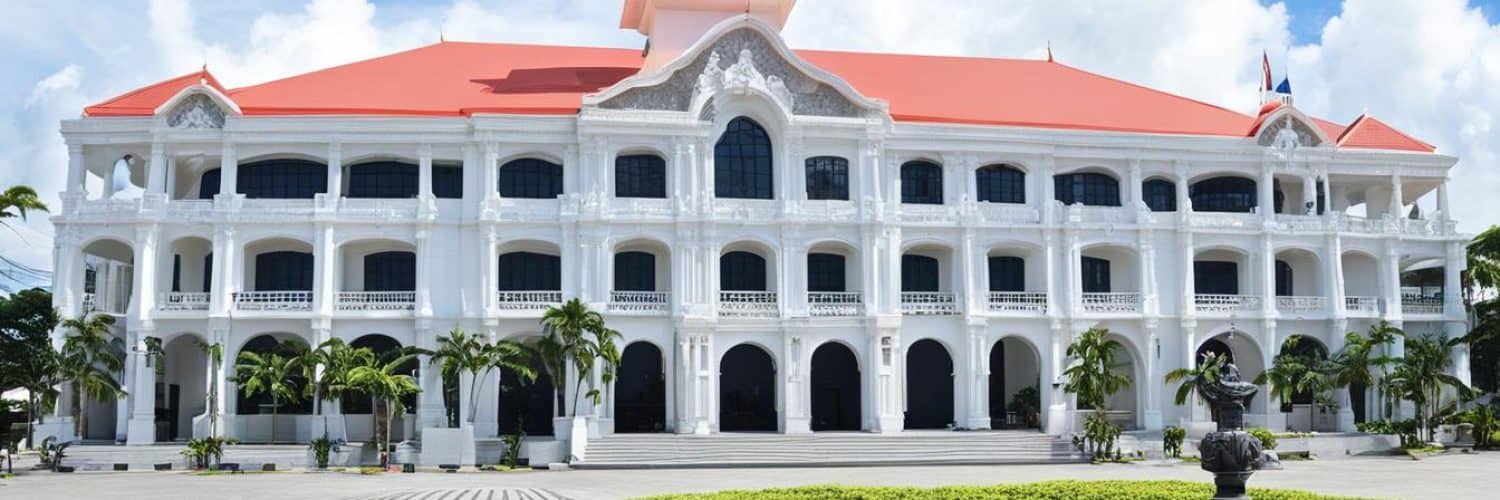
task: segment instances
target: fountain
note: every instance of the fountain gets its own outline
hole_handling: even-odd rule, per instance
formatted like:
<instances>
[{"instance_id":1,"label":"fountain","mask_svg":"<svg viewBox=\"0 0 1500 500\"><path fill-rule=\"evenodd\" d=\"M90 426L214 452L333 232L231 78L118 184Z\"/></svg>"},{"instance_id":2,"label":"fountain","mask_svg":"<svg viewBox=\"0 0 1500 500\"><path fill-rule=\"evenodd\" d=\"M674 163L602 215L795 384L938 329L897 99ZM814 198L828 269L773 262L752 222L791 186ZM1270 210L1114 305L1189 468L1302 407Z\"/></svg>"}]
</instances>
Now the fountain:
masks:
<instances>
[{"instance_id":1,"label":"fountain","mask_svg":"<svg viewBox=\"0 0 1500 500\"><path fill-rule=\"evenodd\" d=\"M1243 416L1250 399L1258 392L1258 388L1250 383L1240 381L1237 367L1232 363L1225 363L1220 369L1220 375L1216 381L1199 380L1196 384L1196 389L1214 410L1217 430L1207 434L1198 446L1202 469L1214 473L1216 490L1214 499L1248 499L1246 492L1246 483L1255 470L1260 468L1262 455L1261 444L1257 438L1243 430Z\"/></svg>"}]
</instances>

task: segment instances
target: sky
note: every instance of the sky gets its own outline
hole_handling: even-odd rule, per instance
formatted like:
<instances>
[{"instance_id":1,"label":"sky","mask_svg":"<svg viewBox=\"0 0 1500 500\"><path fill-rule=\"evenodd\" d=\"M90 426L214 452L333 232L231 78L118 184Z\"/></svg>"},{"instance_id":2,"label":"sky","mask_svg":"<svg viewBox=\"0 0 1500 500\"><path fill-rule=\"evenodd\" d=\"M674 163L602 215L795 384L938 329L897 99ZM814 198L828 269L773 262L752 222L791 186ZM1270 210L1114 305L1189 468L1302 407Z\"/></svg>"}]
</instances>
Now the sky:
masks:
<instances>
[{"instance_id":1,"label":"sky","mask_svg":"<svg viewBox=\"0 0 1500 500\"><path fill-rule=\"evenodd\" d=\"M1299 109L1343 124L1366 112L1438 147L1439 152L1461 158L1451 175L1452 206L1462 231L1476 232L1500 221L1500 211L1484 202L1500 189L1500 137L1495 124L1500 105L1500 0L1195 1L1167 0L800 0L783 34L793 48L827 49L1012 58L1043 58L1049 42L1059 62L1249 113L1257 108L1261 52L1269 54L1278 81L1289 73ZM205 64L226 86L238 87L429 44L440 39L640 48L645 41L638 33L617 29L621 2L614 0L310 0L215 1L161 0L13 0L0 3L0 59L7 70L0 78L0 187L23 183L34 187L55 207L66 175L66 150L58 133L59 120L78 117L83 107L147 84L190 72ZM0 254L49 270L52 226L43 215L10 231L0 230Z\"/></svg>"}]
</instances>

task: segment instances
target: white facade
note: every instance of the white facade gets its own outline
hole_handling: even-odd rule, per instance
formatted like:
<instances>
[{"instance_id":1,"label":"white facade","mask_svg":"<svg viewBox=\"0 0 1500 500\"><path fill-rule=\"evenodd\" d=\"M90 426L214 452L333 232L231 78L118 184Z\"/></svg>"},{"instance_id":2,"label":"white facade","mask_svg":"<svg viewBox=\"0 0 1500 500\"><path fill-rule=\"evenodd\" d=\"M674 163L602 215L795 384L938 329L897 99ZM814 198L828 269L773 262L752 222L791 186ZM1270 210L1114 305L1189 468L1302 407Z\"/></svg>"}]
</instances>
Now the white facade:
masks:
<instances>
[{"instance_id":1,"label":"white facade","mask_svg":"<svg viewBox=\"0 0 1500 500\"><path fill-rule=\"evenodd\" d=\"M957 427L988 428L1008 418L990 399L1038 385L1041 429L1054 434L1075 429L1076 405L1061 389L1066 345L1091 326L1107 327L1125 347L1133 384L1109 403L1126 427L1152 429L1208 419L1203 408L1174 405L1162 374L1191 363L1199 346L1213 338L1228 344L1247 379L1261 371L1289 335L1307 336L1336 351L1345 335L1386 319L1414 333L1461 334L1465 328L1459 288L1466 239L1447 216L1446 178L1456 158L1434 154L1337 148L1290 105L1274 111L1259 136L1239 138L896 122L882 102L865 98L839 78L800 61L766 22L747 18L718 23L678 59L587 97L577 116L478 115L463 117L242 116L231 100L208 85L190 86L148 118L81 118L61 123L69 149L68 188L57 216L55 301L67 318L93 311L119 316L119 336L129 348L126 400L89 406L90 437L146 443L159 439L144 338L160 338L167 354L164 381L181 392L176 439L204 434L204 386L218 380L228 433L252 441L267 439L270 415L240 414L233 391L233 358L248 341L265 334L307 342L382 334L404 345L428 347L452 328L481 332L489 339L534 337L544 306L577 296L602 312L628 343L649 342L662 352L665 381L665 432L718 432L725 356L739 344L761 348L773 361L775 431L809 432L820 393L812 387L814 351L831 342L847 347L858 363L858 428L873 432L900 432L911 403L951 390L952 409L920 409ZM714 147L730 119L749 116L772 136L774 200L715 198ZM267 158L302 158L326 165L327 191L309 199L248 199L237 192L236 166ZM372 158L414 163L420 180L416 199L348 199L346 167ZM1282 214L1260 206L1252 214L1192 211L1189 184L1218 175L1252 179L1260 200L1282 199ZM527 156L563 165L563 195L555 199L504 198L496 189L500 165ZM560 288L554 291L497 292L498 258L513 250L560 256ZM313 284L309 292L255 290L255 255L284 250L312 253ZM615 197L614 159L636 153L659 155L667 165L666 199ZM407 292L363 292L361 257L387 249L415 253L415 288ZM1055 201L1054 175L1100 172L1117 180L1122 206L1067 206ZM804 158L835 155L849 161L849 200L807 200ZM722 291L719 258L732 251L751 251L767 261L766 293ZM976 169L996 163L1024 170L1025 203L977 202ZM612 255L633 249L656 256L656 293L615 291ZM914 159L941 165L942 204L901 203L901 166ZM439 376L422 361L419 403L405 421L406 430L446 426ZM808 253L844 255L846 293L808 292ZM1236 262L1237 293L1196 294L1194 261ZM938 291L902 292L902 255L924 255L938 260ZM989 291L987 261L996 255L1024 258L1025 288L1020 291ZM507 415L492 379L485 384L475 424L478 435L494 435ZM434 198L432 164L463 165L462 199ZM110 178L119 158L142 194L86 192L88 175ZM1246 416L1255 426L1301 425L1262 392ZM1110 260L1110 292L1083 292L1080 260L1086 257ZM1176 211L1152 212L1141 201L1144 180L1173 181ZM1441 266L1441 294L1402 294L1404 272ZM827 85L813 98L790 91L762 60L784 61L774 67ZM930 338L946 351L951 369L906 361L914 344ZM688 110L665 110L630 104L677 87L691 94ZM281 415L279 439L306 440L316 424L310 415ZM223 343L228 367L210 374L196 342ZM611 394L599 408L580 408L610 432L618 408ZM1352 431L1355 411L1341 390L1342 410L1321 426ZM710 54L722 57L727 71L676 76ZM1276 261L1292 268L1294 296L1276 296ZM219 195L198 200L200 175L220 168ZM1423 196L1437 196L1437 212L1408 219L1407 208ZM766 41L744 59L725 41L758 36ZM1303 216L1316 199L1315 183L1326 185L1327 211ZM348 419L351 440L368 431L365 417ZM203 261L211 253L209 288L201 289ZM1003 367L991 366L992 349L1004 344ZM1455 351L1459 374L1467 374L1467 354ZM853 114L805 104L813 99ZM673 87L673 76L695 84Z\"/></svg>"}]
</instances>

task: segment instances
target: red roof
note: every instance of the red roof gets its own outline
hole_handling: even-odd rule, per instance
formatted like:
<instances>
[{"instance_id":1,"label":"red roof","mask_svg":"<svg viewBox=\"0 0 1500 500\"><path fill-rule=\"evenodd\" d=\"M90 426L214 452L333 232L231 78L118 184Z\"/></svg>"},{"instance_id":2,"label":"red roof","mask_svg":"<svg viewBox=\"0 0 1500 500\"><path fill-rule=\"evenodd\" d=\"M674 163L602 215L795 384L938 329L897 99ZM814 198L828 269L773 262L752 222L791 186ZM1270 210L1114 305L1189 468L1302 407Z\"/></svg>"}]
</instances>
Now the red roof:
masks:
<instances>
[{"instance_id":1,"label":"red roof","mask_svg":"<svg viewBox=\"0 0 1500 500\"><path fill-rule=\"evenodd\" d=\"M247 87L225 90L204 70L139 89L84 109L87 116L146 116L184 88L204 79L235 102L245 115L343 115L466 116L479 113L568 115L578 113L583 95L596 93L637 72L643 61L640 50L491 43L445 42ZM928 56L807 50L796 52L808 62L847 80L861 94L887 101L896 121L1001 125L1086 130L1243 137L1265 116L1257 117L1052 62L1033 60ZM1349 146L1431 151L1431 147L1379 124L1351 138ZM1331 137L1339 137L1344 128L1318 119L1318 126Z\"/></svg>"},{"instance_id":2,"label":"red roof","mask_svg":"<svg viewBox=\"0 0 1500 500\"><path fill-rule=\"evenodd\" d=\"M1377 149L1386 149L1425 152L1434 152L1436 148L1431 145L1410 136L1367 114L1363 114L1338 136L1337 145L1342 148Z\"/></svg>"}]
</instances>

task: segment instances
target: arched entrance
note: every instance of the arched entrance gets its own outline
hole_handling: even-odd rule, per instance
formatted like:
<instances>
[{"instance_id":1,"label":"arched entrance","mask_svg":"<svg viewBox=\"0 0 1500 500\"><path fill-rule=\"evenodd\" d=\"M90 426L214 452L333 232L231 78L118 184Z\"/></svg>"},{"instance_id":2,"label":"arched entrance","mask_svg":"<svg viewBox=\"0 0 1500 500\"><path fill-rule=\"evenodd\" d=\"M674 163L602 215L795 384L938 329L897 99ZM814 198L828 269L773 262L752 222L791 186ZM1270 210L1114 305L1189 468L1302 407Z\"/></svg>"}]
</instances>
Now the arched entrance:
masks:
<instances>
[{"instance_id":1,"label":"arched entrance","mask_svg":"<svg viewBox=\"0 0 1500 500\"><path fill-rule=\"evenodd\" d=\"M765 350L751 344L740 344L728 350L720 361L719 386L720 397L719 426L720 432L741 431L774 431L778 430L777 419L774 359Z\"/></svg>"},{"instance_id":2,"label":"arched entrance","mask_svg":"<svg viewBox=\"0 0 1500 500\"><path fill-rule=\"evenodd\" d=\"M614 391L615 405L615 433L663 432L666 427L665 380L662 353L656 346L648 342L635 342L625 348L621 357L621 363Z\"/></svg>"},{"instance_id":3,"label":"arched entrance","mask_svg":"<svg viewBox=\"0 0 1500 500\"><path fill-rule=\"evenodd\" d=\"M908 349L905 368L906 375L905 382L907 401L904 425L905 429L937 429L946 428L954 423L954 397L953 362L946 348L935 340L924 339L916 342Z\"/></svg>"},{"instance_id":4,"label":"arched entrance","mask_svg":"<svg viewBox=\"0 0 1500 500\"><path fill-rule=\"evenodd\" d=\"M360 391L350 391L341 395L339 403L349 439L353 441L375 440L379 430L385 428L387 413L386 403ZM377 363L382 366L403 354L403 347L400 342L387 335L375 333L360 336L350 343L351 348L368 349L372 352ZM417 395L413 394L402 398L402 412L394 415L390 426L392 439L399 441L412 437L416 431L414 415L417 407ZM410 359L401 366L399 372L417 378L417 359Z\"/></svg>"},{"instance_id":5,"label":"arched entrance","mask_svg":"<svg viewBox=\"0 0 1500 500\"><path fill-rule=\"evenodd\" d=\"M157 361L162 367L152 367L158 376L155 391L157 402L155 406L156 442L186 440L193 437L192 421L194 417L206 413L207 397L206 383L207 361L200 338L192 334L183 334L175 337L165 343L161 356Z\"/></svg>"},{"instance_id":6,"label":"arched entrance","mask_svg":"<svg viewBox=\"0 0 1500 500\"><path fill-rule=\"evenodd\" d=\"M529 436L553 436L552 419L555 415L554 408L556 393L553 383L538 359L531 360L531 369L537 375L535 380L528 383L515 371L507 367L500 368L500 380L498 426L500 435L515 434L521 429Z\"/></svg>"},{"instance_id":7,"label":"arched entrance","mask_svg":"<svg viewBox=\"0 0 1500 500\"><path fill-rule=\"evenodd\" d=\"M1294 432L1328 431L1337 428L1337 411L1325 406L1327 397L1331 396L1332 391L1320 395L1310 388L1293 393L1290 401L1282 400L1280 412L1287 413L1287 430ZM1329 357L1329 349L1317 339L1302 335L1291 335L1284 341L1279 351L1278 357L1285 357L1295 364L1308 367L1322 367Z\"/></svg>"},{"instance_id":8,"label":"arched entrance","mask_svg":"<svg viewBox=\"0 0 1500 500\"><path fill-rule=\"evenodd\" d=\"M1035 428L1040 426L1039 357L1035 350L1023 340L1013 337L1007 337L994 344L989 353L989 408L992 428Z\"/></svg>"},{"instance_id":9,"label":"arched entrance","mask_svg":"<svg viewBox=\"0 0 1500 500\"><path fill-rule=\"evenodd\" d=\"M859 365L854 353L845 345L835 342L828 342L818 347L813 353L811 371L811 431L835 430L854 431L860 430L861 416L861 403Z\"/></svg>"}]
</instances>

